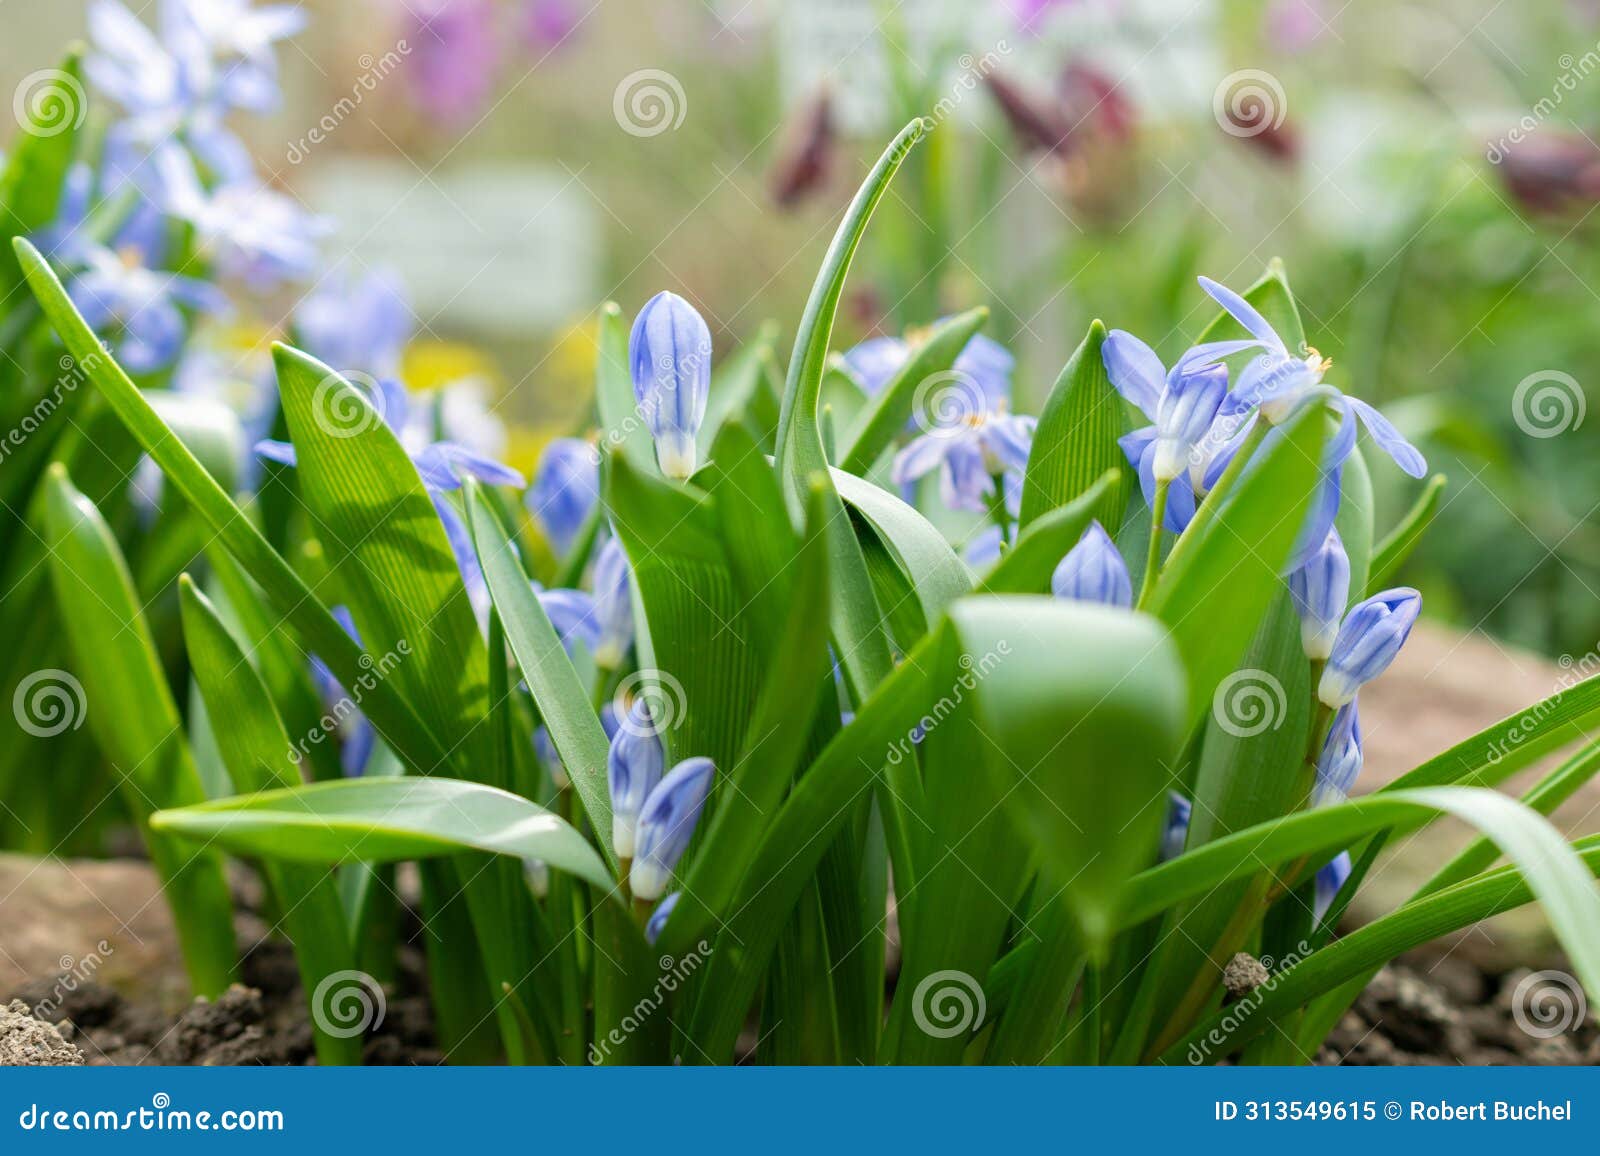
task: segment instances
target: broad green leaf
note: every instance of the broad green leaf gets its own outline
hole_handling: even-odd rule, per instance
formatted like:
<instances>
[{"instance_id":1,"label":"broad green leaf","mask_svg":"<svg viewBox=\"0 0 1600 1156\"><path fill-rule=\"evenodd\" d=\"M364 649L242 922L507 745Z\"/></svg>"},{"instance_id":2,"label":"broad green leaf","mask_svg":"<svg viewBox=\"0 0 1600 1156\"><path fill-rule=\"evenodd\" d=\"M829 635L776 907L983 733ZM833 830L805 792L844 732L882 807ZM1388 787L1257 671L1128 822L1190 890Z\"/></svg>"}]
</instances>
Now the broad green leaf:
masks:
<instances>
[{"instance_id":1,"label":"broad green leaf","mask_svg":"<svg viewBox=\"0 0 1600 1156\"><path fill-rule=\"evenodd\" d=\"M942 389L970 393L978 388L975 383L960 381L951 369L961 352L988 320L989 310L979 307L939 322L927 333L898 372L891 377L852 422L840 440L835 458L839 470L864 477L914 415L915 406L925 391L936 396Z\"/></svg>"},{"instance_id":2,"label":"broad green leaf","mask_svg":"<svg viewBox=\"0 0 1600 1156\"><path fill-rule=\"evenodd\" d=\"M926 628L934 626L950 603L970 590L973 578L965 565L956 555L942 534L912 507L876 485L841 470L833 470L833 481L841 498L860 515L881 541L904 575L922 612Z\"/></svg>"},{"instance_id":3,"label":"broad green leaf","mask_svg":"<svg viewBox=\"0 0 1600 1156\"><path fill-rule=\"evenodd\" d=\"M406 699L416 705L432 733L458 751L468 768L483 762L487 733L479 727L487 713L486 668L482 639L439 514L406 450L368 398L332 369L301 352L279 344L273 350L281 401L297 455L296 484L314 520L337 586L345 596L364 645L383 665L381 678L368 673L360 683L395 682Z\"/></svg>"},{"instance_id":4,"label":"broad green leaf","mask_svg":"<svg viewBox=\"0 0 1600 1156\"><path fill-rule=\"evenodd\" d=\"M276 790L159 812L150 822L153 828L260 858L312 863L383 862L428 858L474 850L543 861L554 869L566 871L608 892L613 885L603 861L582 835L557 816L521 797L482 784L443 778L398 777L375 780L355 779Z\"/></svg>"},{"instance_id":5,"label":"broad green leaf","mask_svg":"<svg viewBox=\"0 0 1600 1156\"><path fill-rule=\"evenodd\" d=\"M292 749L263 682L210 603L185 575L179 580L185 638L195 679L210 716L226 722L213 733L237 792L248 793L300 784ZM324 869L268 862L263 870L282 911L281 922L295 949L304 993L313 993L325 977L353 969L357 962L335 880ZM315 1014L312 1025L319 1064L359 1064L363 1043L359 1036L331 1034Z\"/></svg>"},{"instance_id":6,"label":"broad green leaf","mask_svg":"<svg viewBox=\"0 0 1600 1156\"><path fill-rule=\"evenodd\" d=\"M45 314L76 361L131 434L211 528L221 542L265 592L275 608L300 635L306 646L320 656L344 685L354 685L366 670L361 647L354 643L290 565L273 548L217 482L158 415L141 392L102 347L73 305L45 259L25 240L18 238L14 246L26 277ZM445 763L447 755L392 680L378 680L363 702L363 710L393 747L421 770Z\"/></svg>"},{"instance_id":7,"label":"broad green leaf","mask_svg":"<svg viewBox=\"0 0 1600 1156\"><path fill-rule=\"evenodd\" d=\"M705 416L697 438L701 459L708 457L725 424L748 411L764 388L765 364L770 360L777 337L777 325L770 321L762 324L753 340L742 346L715 366L712 375Z\"/></svg>"},{"instance_id":8,"label":"broad green leaf","mask_svg":"<svg viewBox=\"0 0 1600 1156\"><path fill-rule=\"evenodd\" d=\"M1042 515L1021 530L1015 543L978 582L977 592L1000 594L1040 594L1049 592L1052 577L1061 560L1078 542L1105 497L1117 490L1120 472L1114 469L1106 472L1077 498Z\"/></svg>"},{"instance_id":9,"label":"broad green leaf","mask_svg":"<svg viewBox=\"0 0 1600 1156\"><path fill-rule=\"evenodd\" d=\"M1173 547L1158 580L1148 609L1167 624L1182 655L1189 675L1191 724L1201 720L1223 678L1233 672L1269 605L1284 587L1280 573L1309 511L1329 422L1322 403L1310 403L1281 427L1284 436L1267 441L1229 486L1226 476L1204 502L1214 513L1207 519L1202 511Z\"/></svg>"},{"instance_id":10,"label":"broad green leaf","mask_svg":"<svg viewBox=\"0 0 1600 1156\"><path fill-rule=\"evenodd\" d=\"M510 647L593 829L607 836L611 829L611 810L606 777L606 765L609 743L587 693L535 593L497 516L475 485L467 486L468 517L482 570ZM608 836L600 839L602 853L614 869L615 863Z\"/></svg>"},{"instance_id":11,"label":"broad green leaf","mask_svg":"<svg viewBox=\"0 0 1600 1156\"><path fill-rule=\"evenodd\" d=\"M1110 383L1100 352L1107 332L1097 319L1058 377L1039 418L1023 483L1020 524L1023 528L1042 515L1079 497L1109 470L1123 466L1127 460L1117 441L1127 430L1125 403ZM1121 487L1104 494L1094 513L1112 536L1119 531L1127 497Z\"/></svg>"},{"instance_id":12,"label":"broad green leaf","mask_svg":"<svg viewBox=\"0 0 1600 1156\"><path fill-rule=\"evenodd\" d=\"M75 660L71 672L40 671L25 703L40 710L40 725L58 730L87 721L102 751L114 767L125 805L137 824L167 893L194 993L216 997L234 980L236 959L231 898L221 858L214 850L190 848L156 832L150 822L153 809L201 803L206 798L186 743L181 722L117 543L95 506L73 488L59 464L49 472L42 530L48 545L56 601Z\"/></svg>"}]
</instances>

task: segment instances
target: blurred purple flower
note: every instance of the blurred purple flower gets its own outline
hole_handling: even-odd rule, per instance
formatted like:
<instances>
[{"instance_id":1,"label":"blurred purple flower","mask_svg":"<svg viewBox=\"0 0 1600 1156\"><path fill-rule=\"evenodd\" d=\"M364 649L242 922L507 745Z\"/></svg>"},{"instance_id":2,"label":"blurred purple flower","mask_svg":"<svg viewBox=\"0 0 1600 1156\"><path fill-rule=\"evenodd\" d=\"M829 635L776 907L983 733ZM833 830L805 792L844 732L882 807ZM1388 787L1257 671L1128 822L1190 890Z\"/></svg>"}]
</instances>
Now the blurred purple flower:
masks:
<instances>
[{"instance_id":1,"label":"blurred purple flower","mask_svg":"<svg viewBox=\"0 0 1600 1156\"><path fill-rule=\"evenodd\" d=\"M430 116L449 125L460 125L478 116L490 102L502 53L494 3L490 0L411 0L402 7L410 26L405 36L413 48L405 71L414 103Z\"/></svg>"}]
</instances>

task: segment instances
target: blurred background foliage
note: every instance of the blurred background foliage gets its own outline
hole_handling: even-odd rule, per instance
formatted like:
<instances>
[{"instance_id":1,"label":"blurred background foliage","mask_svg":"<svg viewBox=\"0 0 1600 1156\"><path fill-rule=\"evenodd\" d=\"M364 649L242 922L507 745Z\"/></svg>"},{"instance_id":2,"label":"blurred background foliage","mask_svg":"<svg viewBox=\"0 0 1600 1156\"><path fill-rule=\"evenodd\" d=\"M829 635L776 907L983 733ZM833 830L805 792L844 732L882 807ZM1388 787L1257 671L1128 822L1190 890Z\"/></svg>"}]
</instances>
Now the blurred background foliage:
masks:
<instances>
[{"instance_id":1,"label":"blurred background foliage","mask_svg":"<svg viewBox=\"0 0 1600 1156\"><path fill-rule=\"evenodd\" d=\"M1591 0L1385 2L1324 0L817 0L309 0L310 30L279 49L286 100L274 113L239 124L272 184L340 222L329 247L344 266L399 269L417 317L405 374L415 388L475 375L511 428L511 464L530 471L545 440L584 427L591 398L596 305L615 298L629 315L655 290L672 287L702 308L722 357L770 318L792 327L841 207L885 136L909 115L933 116L938 126L887 205L860 266L839 348L980 303L994 310L990 331L1019 355L1018 398L1037 404L1092 317L1145 335L1170 354L1193 338L1210 314L1192 279L1202 272L1242 288L1275 256L1285 260L1314 344L1335 361L1330 380L1380 404L1452 481L1434 530L1405 577L1427 591L1429 614L1554 654L1584 655L1600 644L1600 534L1590 517L1600 493L1600 421L1585 420L1586 395L1600 351L1594 209L1600 198L1600 6ZM81 2L9 0L0 13L0 78L9 92L85 30ZM261 356L296 304L288 295L229 323L240 360ZM1399 476L1375 468L1380 528L1400 515Z\"/></svg>"}]
</instances>

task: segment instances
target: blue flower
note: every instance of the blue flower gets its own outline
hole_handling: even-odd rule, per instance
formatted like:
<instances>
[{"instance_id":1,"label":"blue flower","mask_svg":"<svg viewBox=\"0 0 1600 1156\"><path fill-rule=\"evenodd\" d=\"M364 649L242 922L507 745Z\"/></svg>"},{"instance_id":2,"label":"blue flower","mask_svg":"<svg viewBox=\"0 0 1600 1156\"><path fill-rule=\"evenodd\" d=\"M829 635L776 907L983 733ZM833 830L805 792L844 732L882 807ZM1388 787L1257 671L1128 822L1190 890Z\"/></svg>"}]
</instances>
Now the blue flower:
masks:
<instances>
[{"instance_id":1,"label":"blue flower","mask_svg":"<svg viewBox=\"0 0 1600 1156\"><path fill-rule=\"evenodd\" d=\"M599 496L598 463L594 446L580 438L558 438L549 443L542 454L532 485L525 498L527 507L543 528L547 537L558 554L567 554L575 537L590 515Z\"/></svg>"},{"instance_id":2,"label":"blue flower","mask_svg":"<svg viewBox=\"0 0 1600 1156\"><path fill-rule=\"evenodd\" d=\"M1322 749L1316 769L1316 779L1312 797L1313 807L1344 802L1363 765L1363 750L1357 703L1353 700L1338 710Z\"/></svg>"},{"instance_id":3,"label":"blue flower","mask_svg":"<svg viewBox=\"0 0 1600 1156\"><path fill-rule=\"evenodd\" d=\"M1315 879L1314 917L1319 921L1325 917L1333 902L1352 872L1352 864L1348 852L1342 852L1317 872Z\"/></svg>"},{"instance_id":4,"label":"blue flower","mask_svg":"<svg viewBox=\"0 0 1600 1156\"><path fill-rule=\"evenodd\" d=\"M1304 356L1292 352L1266 319L1241 296L1209 278L1200 277L1199 285L1254 337L1252 343L1263 350L1238 375L1228 405L1235 412L1258 406L1263 418L1275 426L1284 422L1311 390L1318 386L1331 363L1310 347ZM1351 416L1358 417L1374 440L1404 472L1419 479L1427 471L1424 457L1370 404L1348 395L1340 395L1337 403L1344 411L1350 446L1354 444L1354 427L1348 423Z\"/></svg>"},{"instance_id":5,"label":"blue flower","mask_svg":"<svg viewBox=\"0 0 1600 1156\"><path fill-rule=\"evenodd\" d=\"M295 201L247 177L230 180L209 189L202 186L191 157L182 148L167 146L157 150L156 165L163 185L166 212L194 227L196 250L225 276L238 278L257 290L270 290L282 282L309 278L319 264L318 240L328 232L328 222L305 212Z\"/></svg>"},{"instance_id":6,"label":"blue flower","mask_svg":"<svg viewBox=\"0 0 1600 1156\"><path fill-rule=\"evenodd\" d=\"M401 355L410 338L414 319L397 276L384 271L369 271L358 277L345 270L336 270L325 276L294 310L293 327L298 346L342 373L359 373L381 377L394 377L400 371Z\"/></svg>"},{"instance_id":7,"label":"blue flower","mask_svg":"<svg viewBox=\"0 0 1600 1156\"><path fill-rule=\"evenodd\" d=\"M1009 401L1015 357L1000 344L981 334L975 334L957 356L951 367L952 373L975 384L985 400L985 408L996 411ZM873 337L861 342L842 356L844 367L868 396L876 395L909 361L923 333L912 333L910 339L890 336Z\"/></svg>"},{"instance_id":8,"label":"blue flower","mask_svg":"<svg viewBox=\"0 0 1600 1156\"><path fill-rule=\"evenodd\" d=\"M1014 472L1020 474L1026 467L1037 420L1031 416L1011 415L1002 409L974 413L947 425L941 425L911 442L895 456L890 473L894 485L905 486L939 468L941 499L948 508L987 512L994 493L995 477Z\"/></svg>"},{"instance_id":9,"label":"blue flower","mask_svg":"<svg viewBox=\"0 0 1600 1156\"><path fill-rule=\"evenodd\" d=\"M1321 545L1304 564L1289 575L1289 588L1301 620L1303 648L1308 658L1320 661L1329 658L1348 601L1350 578L1350 563L1337 531L1330 528Z\"/></svg>"},{"instance_id":10,"label":"blue flower","mask_svg":"<svg viewBox=\"0 0 1600 1156\"><path fill-rule=\"evenodd\" d=\"M684 480L692 475L697 465L696 438L704 418L709 389L712 348L710 331L698 312L684 299L670 292L663 292L650 299L637 316L630 335L629 358L637 405L654 439L658 463L665 476Z\"/></svg>"},{"instance_id":11,"label":"blue flower","mask_svg":"<svg viewBox=\"0 0 1600 1156\"><path fill-rule=\"evenodd\" d=\"M1175 858L1183 852L1185 846L1192 813L1192 804L1189 799L1175 791L1169 791L1169 805L1159 853L1160 860L1164 861Z\"/></svg>"},{"instance_id":12,"label":"blue flower","mask_svg":"<svg viewBox=\"0 0 1600 1156\"><path fill-rule=\"evenodd\" d=\"M619 859L628 860L634 856L639 815L649 794L661 779L664 771L664 749L644 698L637 698L632 703L611 742L607 761L608 783L613 815L611 836L614 850Z\"/></svg>"},{"instance_id":13,"label":"blue flower","mask_svg":"<svg viewBox=\"0 0 1600 1156\"><path fill-rule=\"evenodd\" d=\"M1052 575L1052 592L1058 598L1100 603L1128 609L1132 604L1132 589L1129 570L1115 545L1096 519L1085 530L1079 541L1062 559Z\"/></svg>"},{"instance_id":14,"label":"blue flower","mask_svg":"<svg viewBox=\"0 0 1600 1156\"><path fill-rule=\"evenodd\" d=\"M660 898L665 891L675 869L689 843L712 785L714 767L710 758L696 757L682 761L656 785L644 802L636 832L636 854L630 870L630 885L636 898L648 901Z\"/></svg>"},{"instance_id":15,"label":"blue flower","mask_svg":"<svg viewBox=\"0 0 1600 1156\"><path fill-rule=\"evenodd\" d=\"M1207 343L1188 350L1168 372L1150 347L1127 331L1113 330L1102 344L1102 359L1112 384L1124 398L1143 412L1153 424L1122 440L1132 462L1156 481L1170 482L1187 472L1193 485L1200 485L1207 459L1196 451L1211 430L1228 388L1228 372L1218 359L1254 346L1253 341ZM1138 447L1138 455L1129 451L1130 444Z\"/></svg>"},{"instance_id":16,"label":"blue flower","mask_svg":"<svg viewBox=\"0 0 1600 1156\"><path fill-rule=\"evenodd\" d=\"M654 945L681 897L682 892L673 892L662 899L650 916L645 926L645 935L648 943Z\"/></svg>"},{"instance_id":17,"label":"blue flower","mask_svg":"<svg viewBox=\"0 0 1600 1156\"><path fill-rule=\"evenodd\" d=\"M594 604L599 633L594 655L597 665L607 669L615 669L622 661L632 643L634 631L630 571L627 558L618 539L614 535L599 549L593 568Z\"/></svg>"},{"instance_id":18,"label":"blue flower","mask_svg":"<svg viewBox=\"0 0 1600 1156\"><path fill-rule=\"evenodd\" d=\"M167 0L174 35L180 20L186 20L193 40L191 51L201 53L214 79L214 93L222 103L237 108L261 112L273 108L279 101L276 62L273 53L273 42L298 34L306 25L305 13L293 5L269 5L260 9L252 8L249 0Z\"/></svg>"},{"instance_id":19,"label":"blue flower","mask_svg":"<svg viewBox=\"0 0 1600 1156\"><path fill-rule=\"evenodd\" d=\"M87 323L96 330L119 327L118 356L132 372L148 372L168 366L177 355L188 333L184 308L216 314L228 310L227 297L216 287L196 279L143 267L138 250L129 248L120 255L93 244L82 246L77 253L85 267L69 282L69 293Z\"/></svg>"},{"instance_id":20,"label":"blue flower","mask_svg":"<svg viewBox=\"0 0 1600 1156\"><path fill-rule=\"evenodd\" d=\"M1359 603L1350 610L1339 630L1318 687L1319 700L1329 707L1339 708L1354 700L1360 687L1378 677L1392 662L1403 645L1420 612L1421 596L1415 589L1401 587L1381 592Z\"/></svg>"}]
</instances>

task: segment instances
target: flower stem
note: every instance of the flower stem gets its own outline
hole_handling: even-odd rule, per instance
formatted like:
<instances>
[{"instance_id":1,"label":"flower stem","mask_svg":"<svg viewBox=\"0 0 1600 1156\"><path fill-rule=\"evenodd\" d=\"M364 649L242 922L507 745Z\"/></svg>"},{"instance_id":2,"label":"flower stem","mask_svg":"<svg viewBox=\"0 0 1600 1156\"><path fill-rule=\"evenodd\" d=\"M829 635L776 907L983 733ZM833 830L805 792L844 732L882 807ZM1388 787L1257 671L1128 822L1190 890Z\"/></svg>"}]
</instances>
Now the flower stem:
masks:
<instances>
[{"instance_id":1,"label":"flower stem","mask_svg":"<svg viewBox=\"0 0 1600 1156\"><path fill-rule=\"evenodd\" d=\"M1166 480L1157 480L1152 505L1152 520L1148 546L1146 563L1136 607L1141 610L1145 609L1153 594L1161 562L1161 547L1170 482Z\"/></svg>"},{"instance_id":2,"label":"flower stem","mask_svg":"<svg viewBox=\"0 0 1600 1156\"><path fill-rule=\"evenodd\" d=\"M1014 521L1006 505L1006 495L1003 474L992 474L993 490L990 502L990 517L1000 530L1002 551L1011 540L1011 532Z\"/></svg>"}]
</instances>

